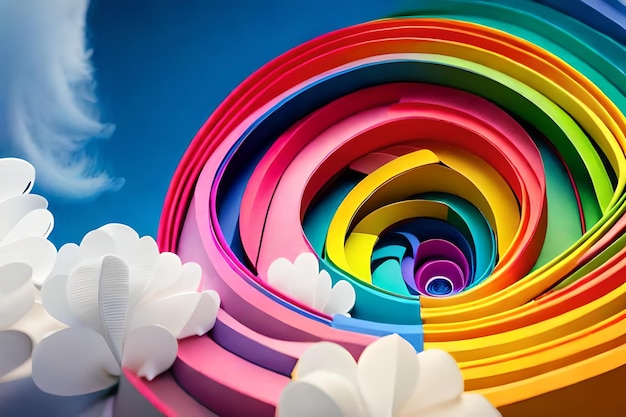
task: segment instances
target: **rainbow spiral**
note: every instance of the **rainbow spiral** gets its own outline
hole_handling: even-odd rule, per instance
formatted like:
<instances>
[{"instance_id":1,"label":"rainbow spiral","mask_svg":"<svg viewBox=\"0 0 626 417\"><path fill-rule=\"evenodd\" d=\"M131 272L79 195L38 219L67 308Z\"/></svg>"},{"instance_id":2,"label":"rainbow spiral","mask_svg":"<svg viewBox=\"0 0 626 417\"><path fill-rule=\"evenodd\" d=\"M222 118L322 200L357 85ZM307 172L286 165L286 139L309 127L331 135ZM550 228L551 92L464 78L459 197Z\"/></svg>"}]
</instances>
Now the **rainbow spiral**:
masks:
<instances>
[{"instance_id":1,"label":"rainbow spiral","mask_svg":"<svg viewBox=\"0 0 626 417\"><path fill-rule=\"evenodd\" d=\"M612 415L626 406L619 392L626 375L626 282L625 275L626 146L625 47L576 20L533 1L436 1L417 1L413 14L370 22L332 32L294 48L259 69L231 93L200 130L180 164L169 191L159 232L160 247L202 265L205 275L204 286L217 289L224 303L210 336L182 341L171 377L196 401L219 415L271 415L300 353L314 341L329 340L341 344L356 356L377 336L398 332L418 349L441 348L451 353L460 364L467 389L481 392L505 415ZM294 259L301 253L314 252L334 282L347 279L355 288L356 302L351 317L326 315L295 300L268 284L267 269L276 258Z\"/></svg>"}]
</instances>

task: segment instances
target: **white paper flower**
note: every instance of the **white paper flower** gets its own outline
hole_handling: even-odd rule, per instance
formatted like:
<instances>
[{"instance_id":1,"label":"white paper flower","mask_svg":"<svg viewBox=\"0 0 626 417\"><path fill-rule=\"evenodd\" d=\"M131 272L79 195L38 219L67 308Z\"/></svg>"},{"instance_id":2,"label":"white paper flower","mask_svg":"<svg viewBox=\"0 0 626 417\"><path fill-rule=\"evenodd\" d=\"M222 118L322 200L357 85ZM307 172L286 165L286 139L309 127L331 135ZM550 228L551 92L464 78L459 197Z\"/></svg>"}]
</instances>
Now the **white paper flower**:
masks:
<instances>
[{"instance_id":1,"label":"white paper flower","mask_svg":"<svg viewBox=\"0 0 626 417\"><path fill-rule=\"evenodd\" d=\"M139 237L132 228L119 224L110 224L86 234L80 245L67 244L60 249L54 269L42 288L43 304L50 314L71 327L55 333L42 340L33 353L33 380L43 391L58 395L76 395L102 390L117 383L122 366L150 380L170 367L176 358L177 339L205 333L214 326L220 300L215 290L196 292L201 278L201 268L193 262L182 265L178 256L171 253L159 253L156 243L151 237Z\"/></svg>"},{"instance_id":2,"label":"white paper flower","mask_svg":"<svg viewBox=\"0 0 626 417\"><path fill-rule=\"evenodd\" d=\"M294 380L287 385L280 397L277 412L279 417L323 416L330 417L493 417L502 416L482 395L463 393L464 385L463 378L455 361L446 351L430 350L417 354L412 346L398 335L390 335L377 340L364 350L357 364L349 352L337 344L326 342L317 343L303 353L294 370Z\"/></svg>"},{"instance_id":3,"label":"white paper flower","mask_svg":"<svg viewBox=\"0 0 626 417\"><path fill-rule=\"evenodd\" d=\"M1 355L5 358L13 358L14 362L11 371L2 375L2 371L0 371L0 383L28 377L30 377L32 369L32 365L30 360L33 347L39 343L41 339L66 326L50 316L45 310L40 301L35 301L31 308L19 321L12 325L10 329L4 332L0 332L0 349ZM21 365L17 362L22 362Z\"/></svg>"},{"instance_id":4,"label":"white paper flower","mask_svg":"<svg viewBox=\"0 0 626 417\"><path fill-rule=\"evenodd\" d=\"M346 314L353 308L356 296L354 288L348 281L340 280L333 286L328 272L324 270L319 271L319 264L316 256L311 253L302 253L295 260L293 264L285 258L279 258L272 262L267 272L268 283L285 294L302 303L330 315L337 314Z\"/></svg>"},{"instance_id":5,"label":"white paper flower","mask_svg":"<svg viewBox=\"0 0 626 417\"><path fill-rule=\"evenodd\" d=\"M33 309L37 292L36 284L40 284L54 266L56 251L54 245L46 239L53 227L53 217L47 209L47 201L41 196L30 194L35 178L35 170L27 161L14 158L1 158L0 163L0 378L12 371L30 358L33 342L28 334L18 330L20 321Z\"/></svg>"}]
</instances>

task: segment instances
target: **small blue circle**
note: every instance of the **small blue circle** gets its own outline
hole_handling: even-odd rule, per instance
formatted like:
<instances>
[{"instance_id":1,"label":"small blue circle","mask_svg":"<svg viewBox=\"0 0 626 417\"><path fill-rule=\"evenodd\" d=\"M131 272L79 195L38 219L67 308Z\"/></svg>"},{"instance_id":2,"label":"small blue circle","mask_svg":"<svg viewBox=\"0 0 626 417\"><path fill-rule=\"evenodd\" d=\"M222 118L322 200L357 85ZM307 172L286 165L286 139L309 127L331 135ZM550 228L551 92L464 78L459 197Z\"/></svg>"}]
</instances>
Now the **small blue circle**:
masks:
<instances>
[{"instance_id":1,"label":"small blue circle","mask_svg":"<svg viewBox=\"0 0 626 417\"><path fill-rule=\"evenodd\" d=\"M435 278L428 283L426 289L428 293L434 295L439 296L446 295L451 293L453 289L450 280L443 278Z\"/></svg>"}]
</instances>

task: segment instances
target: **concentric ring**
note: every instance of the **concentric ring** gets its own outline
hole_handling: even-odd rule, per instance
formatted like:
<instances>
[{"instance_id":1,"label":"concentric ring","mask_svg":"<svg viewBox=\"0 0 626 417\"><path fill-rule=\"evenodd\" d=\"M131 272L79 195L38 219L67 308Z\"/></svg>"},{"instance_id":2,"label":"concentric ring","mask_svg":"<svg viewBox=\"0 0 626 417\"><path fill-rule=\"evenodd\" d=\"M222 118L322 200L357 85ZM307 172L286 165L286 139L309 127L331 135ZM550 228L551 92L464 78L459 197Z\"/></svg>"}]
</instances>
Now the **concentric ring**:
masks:
<instances>
[{"instance_id":1,"label":"concentric ring","mask_svg":"<svg viewBox=\"0 0 626 417\"><path fill-rule=\"evenodd\" d=\"M182 342L173 373L179 384L202 404L216 412L270 415L297 357L309 343L324 339L340 343L356 355L376 336L398 332L418 348L441 348L453 354L463 371L467 390L478 390L507 415L541 407L546 412L575 415L584 411L574 393L566 405L554 398L581 385L613 408L622 401L609 380L617 371L624 375L626 285L623 278L626 174L624 99L626 80L620 65L626 55L622 46L559 13L529 1L516 8L497 1L458 1L420 2L414 16L385 19L342 29L305 43L270 62L243 82L218 108L197 135L177 170L164 209L159 235L160 247L202 264L205 275L204 286L218 289L224 303L211 337ZM281 256L292 261L302 252L314 252L333 281L348 280L357 291L352 317L325 315L268 284L267 270ZM239 368L239 376L225 376L207 356ZM261 392L250 382L264 380Z\"/></svg>"}]
</instances>

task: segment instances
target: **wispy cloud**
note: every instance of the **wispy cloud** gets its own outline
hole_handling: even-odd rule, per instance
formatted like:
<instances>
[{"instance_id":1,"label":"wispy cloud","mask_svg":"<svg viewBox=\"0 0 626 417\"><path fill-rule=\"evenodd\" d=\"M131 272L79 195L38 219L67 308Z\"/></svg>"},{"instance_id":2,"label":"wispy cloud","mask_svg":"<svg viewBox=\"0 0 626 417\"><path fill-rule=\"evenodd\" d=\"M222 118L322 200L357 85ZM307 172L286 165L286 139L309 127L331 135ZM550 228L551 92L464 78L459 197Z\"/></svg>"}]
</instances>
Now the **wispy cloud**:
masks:
<instances>
[{"instance_id":1,"label":"wispy cloud","mask_svg":"<svg viewBox=\"0 0 626 417\"><path fill-rule=\"evenodd\" d=\"M90 0L1 0L0 5L0 141L2 152L25 158L37 168L37 183L45 191L60 197L74 199L93 198L104 191L119 189L123 184L123 178L113 178L103 170L94 153L93 140L109 137L115 126L100 122L96 102L91 54L86 41L86 15Z\"/></svg>"}]
</instances>

